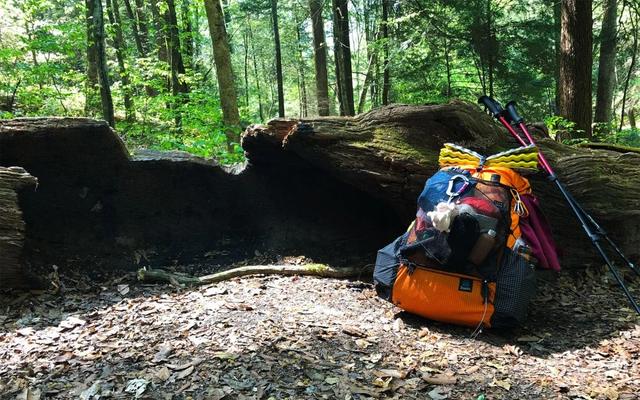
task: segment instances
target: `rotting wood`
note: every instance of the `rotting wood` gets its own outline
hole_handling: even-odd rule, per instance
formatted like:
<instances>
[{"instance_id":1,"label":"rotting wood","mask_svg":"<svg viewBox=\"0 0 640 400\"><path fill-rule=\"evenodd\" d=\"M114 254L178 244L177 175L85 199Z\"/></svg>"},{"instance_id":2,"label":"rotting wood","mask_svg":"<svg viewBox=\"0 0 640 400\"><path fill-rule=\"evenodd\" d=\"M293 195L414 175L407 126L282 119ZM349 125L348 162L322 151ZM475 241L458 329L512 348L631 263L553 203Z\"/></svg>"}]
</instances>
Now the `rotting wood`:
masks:
<instances>
[{"instance_id":1,"label":"rotting wood","mask_svg":"<svg viewBox=\"0 0 640 400\"><path fill-rule=\"evenodd\" d=\"M25 227L18 199L18 191L24 188L36 187L37 179L20 167L0 167L0 288L29 286L29 280L22 261L22 253L25 236Z\"/></svg>"}]
</instances>

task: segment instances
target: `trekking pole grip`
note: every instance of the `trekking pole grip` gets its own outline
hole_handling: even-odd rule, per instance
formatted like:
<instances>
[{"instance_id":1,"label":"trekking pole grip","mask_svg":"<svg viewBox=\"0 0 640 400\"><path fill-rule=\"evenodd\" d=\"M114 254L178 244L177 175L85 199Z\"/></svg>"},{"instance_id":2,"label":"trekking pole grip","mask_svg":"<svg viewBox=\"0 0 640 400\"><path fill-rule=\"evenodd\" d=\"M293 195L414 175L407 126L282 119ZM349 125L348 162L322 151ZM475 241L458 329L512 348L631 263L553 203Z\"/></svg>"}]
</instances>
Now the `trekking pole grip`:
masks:
<instances>
[{"instance_id":1,"label":"trekking pole grip","mask_svg":"<svg viewBox=\"0 0 640 400\"><path fill-rule=\"evenodd\" d=\"M516 102L512 100L507 103L505 109L506 107L506 113L511 123L515 124L519 124L523 122L523 118L518 114L516 107Z\"/></svg>"},{"instance_id":2,"label":"trekking pole grip","mask_svg":"<svg viewBox=\"0 0 640 400\"><path fill-rule=\"evenodd\" d=\"M494 99L488 96L484 95L478 99L478 103L479 103L483 104L492 115L496 118L498 118L503 112L504 111L501 105Z\"/></svg>"}]
</instances>

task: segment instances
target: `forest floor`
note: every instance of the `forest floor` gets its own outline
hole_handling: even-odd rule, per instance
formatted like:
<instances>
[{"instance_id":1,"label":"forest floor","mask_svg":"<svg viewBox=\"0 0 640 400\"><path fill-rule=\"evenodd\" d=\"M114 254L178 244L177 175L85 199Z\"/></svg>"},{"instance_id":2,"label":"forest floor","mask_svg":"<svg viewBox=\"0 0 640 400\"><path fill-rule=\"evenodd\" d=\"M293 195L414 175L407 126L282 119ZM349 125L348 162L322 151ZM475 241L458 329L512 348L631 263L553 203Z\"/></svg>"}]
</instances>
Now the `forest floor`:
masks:
<instances>
[{"instance_id":1,"label":"forest floor","mask_svg":"<svg viewBox=\"0 0 640 400\"><path fill-rule=\"evenodd\" d=\"M412 316L377 298L370 283L322 278L269 276L238 279L191 289L137 283L133 273L90 280L80 273L63 276L64 290L60 293L4 293L0 298L0 398L38 399L42 398L241 399L365 399L370 398L439 399L640 399L640 319L631 312L620 290L603 276L588 271L576 278L563 275L552 282L542 281L529 319L525 327L513 332L483 332L475 339L470 338L473 329L432 322Z\"/></svg>"}]
</instances>

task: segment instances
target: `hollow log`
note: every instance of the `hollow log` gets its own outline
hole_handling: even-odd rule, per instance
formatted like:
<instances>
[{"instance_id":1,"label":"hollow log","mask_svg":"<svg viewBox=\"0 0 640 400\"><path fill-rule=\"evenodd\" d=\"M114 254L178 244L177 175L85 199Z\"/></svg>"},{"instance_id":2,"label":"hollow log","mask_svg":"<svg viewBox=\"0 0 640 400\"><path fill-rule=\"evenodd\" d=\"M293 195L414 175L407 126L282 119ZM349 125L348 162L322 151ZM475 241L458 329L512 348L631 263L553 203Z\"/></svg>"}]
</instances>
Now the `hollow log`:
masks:
<instances>
[{"instance_id":1,"label":"hollow log","mask_svg":"<svg viewBox=\"0 0 640 400\"><path fill-rule=\"evenodd\" d=\"M517 146L515 140L475 105L461 102L454 102L444 105L391 105L354 117L327 117L273 120L265 126L250 126L243 135L243 146L250 162L255 165L284 165L295 169L295 159L301 165L308 165L384 201L408 222L415 216L416 200L427 178L437 170L439 150L445 142L452 142L488 155ZM565 146L545 137L543 130L537 124L534 129L538 136L538 144L556 170L559 177L588 212L608 230L611 236L631 258L637 260L640 253L640 154L635 153ZM563 253L564 266L579 266L601 262L555 186L548 181L542 173L529 176L535 192L542 201L544 210L551 223L557 241Z\"/></svg>"},{"instance_id":2,"label":"hollow log","mask_svg":"<svg viewBox=\"0 0 640 400\"><path fill-rule=\"evenodd\" d=\"M0 167L0 288L13 287L30 287L22 259L25 234L25 227L18 199L18 191L27 188L34 188L38 180L20 167Z\"/></svg>"}]
</instances>

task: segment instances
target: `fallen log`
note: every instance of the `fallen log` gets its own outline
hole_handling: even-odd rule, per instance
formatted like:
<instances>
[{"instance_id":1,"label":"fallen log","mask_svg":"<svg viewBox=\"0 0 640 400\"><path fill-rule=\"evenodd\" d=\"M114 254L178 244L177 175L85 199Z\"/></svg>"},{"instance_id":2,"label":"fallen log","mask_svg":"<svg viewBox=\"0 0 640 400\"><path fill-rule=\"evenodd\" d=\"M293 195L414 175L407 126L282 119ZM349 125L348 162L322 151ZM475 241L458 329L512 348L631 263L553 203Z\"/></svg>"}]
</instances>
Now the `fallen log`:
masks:
<instances>
[{"instance_id":1,"label":"fallen log","mask_svg":"<svg viewBox=\"0 0 640 400\"><path fill-rule=\"evenodd\" d=\"M193 286L216 283L235 278L256 275L315 276L329 278L347 278L360 276L364 273L371 271L361 267L354 267L336 268L323 264L305 264L303 265L256 265L239 267L209 275L199 277L195 277L177 273L172 273L159 269L139 269L137 274L138 280L143 282L168 283L178 286Z\"/></svg>"},{"instance_id":2,"label":"fallen log","mask_svg":"<svg viewBox=\"0 0 640 400\"><path fill-rule=\"evenodd\" d=\"M277 119L264 126L251 126L244 133L242 143L249 161L255 165L285 165L289 168L301 167L318 170L357 188L384 202L409 223L415 213L416 199L426 179L437 170L439 150L445 142L452 142L488 155L517 146L515 140L475 105L459 101L443 105L410 106L406 105L391 105L354 117L326 117L295 119ZM539 144L561 179L587 211L591 212L632 259L640 259L640 195L640 153L577 148L560 144L549 138L540 137ZM600 261L580 227L554 186L540 173L530 176L534 190L542 200L544 210L551 221L556 238L564 252L564 266L579 266ZM543 131L536 125L538 135L544 136Z\"/></svg>"},{"instance_id":3,"label":"fallen log","mask_svg":"<svg viewBox=\"0 0 640 400\"><path fill-rule=\"evenodd\" d=\"M32 286L32 282L24 268L23 259L23 248L25 236L25 225L19 203L18 192L24 188L34 188L37 184L37 179L19 167L0 167L0 288L17 287L23 288Z\"/></svg>"}]
</instances>

